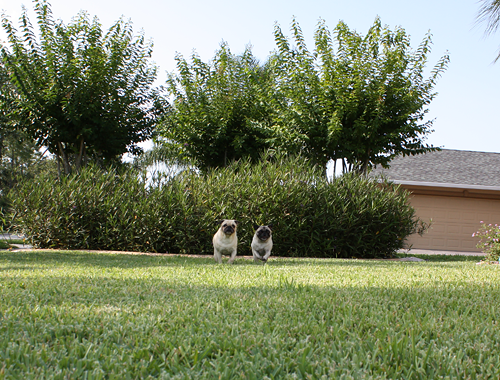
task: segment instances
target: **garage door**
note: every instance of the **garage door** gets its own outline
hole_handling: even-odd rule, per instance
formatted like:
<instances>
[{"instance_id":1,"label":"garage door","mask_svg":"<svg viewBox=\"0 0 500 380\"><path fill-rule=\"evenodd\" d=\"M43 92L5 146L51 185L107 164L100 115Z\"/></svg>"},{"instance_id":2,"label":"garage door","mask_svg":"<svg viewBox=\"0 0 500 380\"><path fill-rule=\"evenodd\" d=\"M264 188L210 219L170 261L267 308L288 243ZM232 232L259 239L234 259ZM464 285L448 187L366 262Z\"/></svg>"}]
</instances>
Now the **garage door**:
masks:
<instances>
[{"instance_id":1,"label":"garage door","mask_svg":"<svg viewBox=\"0 0 500 380\"><path fill-rule=\"evenodd\" d=\"M459 251L481 251L475 247L479 240L471 235L480 228L480 221L495 224L500 224L500 200L468 198L462 197L452 197L428 195L413 195L411 199L411 204L415 209L418 216L425 221L433 220L430 230L421 237L417 235L412 235L408 240L408 244L413 244L413 248L424 249Z\"/></svg>"}]
</instances>

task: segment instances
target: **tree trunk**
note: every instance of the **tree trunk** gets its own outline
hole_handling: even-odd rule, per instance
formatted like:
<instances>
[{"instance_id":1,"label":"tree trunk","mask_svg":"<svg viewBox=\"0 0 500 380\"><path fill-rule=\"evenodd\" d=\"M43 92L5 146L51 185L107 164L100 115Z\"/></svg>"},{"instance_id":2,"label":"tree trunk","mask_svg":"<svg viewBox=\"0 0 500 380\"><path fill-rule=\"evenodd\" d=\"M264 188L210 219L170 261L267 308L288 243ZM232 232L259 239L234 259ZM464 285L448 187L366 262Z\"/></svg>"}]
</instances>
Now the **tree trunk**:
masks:
<instances>
[{"instance_id":1,"label":"tree trunk","mask_svg":"<svg viewBox=\"0 0 500 380\"><path fill-rule=\"evenodd\" d=\"M370 160L371 149L368 149L366 157L361 167L360 174L366 176L368 169L368 167Z\"/></svg>"},{"instance_id":2,"label":"tree trunk","mask_svg":"<svg viewBox=\"0 0 500 380\"><path fill-rule=\"evenodd\" d=\"M77 172L80 170L82 163L82 159L84 154L85 148L85 146L83 136L80 141L80 145L79 152L75 165L75 168Z\"/></svg>"},{"instance_id":3,"label":"tree trunk","mask_svg":"<svg viewBox=\"0 0 500 380\"><path fill-rule=\"evenodd\" d=\"M60 180L61 176L61 159L59 154L56 155L57 161L57 167L58 177Z\"/></svg>"},{"instance_id":4,"label":"tree trunk","mask_svg":"<svg viewBox=\"0 0 500 380\"><path fill-rule=\"evenodd\" d=\"M3 156L4 139L4 136L2 135L0 135L0 161L2 160Z\"/></svg>"},{"instance_id":5,"label":"tree trunk","mask_svg":"<svg viewBox=\"0 0 500 380\"><path fill-rule=\"evenodd\" d=\"M71 170L67 153L65 151L61 142L59 142L57 143L59 148L63 163L64 170L66 175L70 174Z\"/></svg>"}]
</instances>

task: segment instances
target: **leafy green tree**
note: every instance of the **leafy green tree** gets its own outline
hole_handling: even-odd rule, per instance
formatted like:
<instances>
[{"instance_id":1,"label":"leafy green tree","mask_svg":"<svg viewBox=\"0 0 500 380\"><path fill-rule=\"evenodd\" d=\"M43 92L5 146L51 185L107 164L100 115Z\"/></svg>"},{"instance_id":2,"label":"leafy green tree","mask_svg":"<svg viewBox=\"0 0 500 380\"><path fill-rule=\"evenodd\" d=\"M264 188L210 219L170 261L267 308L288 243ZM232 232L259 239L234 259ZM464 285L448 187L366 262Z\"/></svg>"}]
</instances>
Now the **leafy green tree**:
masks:
<instances>
[{"instance_id":1,"label":"leafy green tree","mask_svg":"<svg viewBox=\"0 0 500 380\"><path fill-rule=\"evenodd\" d=\"M0 61L0 162L2 161L4 154L5 139L12 132L13 128L9 115L11 113L13 100L15 96L15 92L13 87L10 81L9 76L4 64Z\"/></svg>"},{"instance_id":2,"label":"leafy green tree","mask_svg":"<svg viewBox=\"0 0 500 380\"><path fill-rule=\"evenodd\" d=\"M343 159L352 169L364 172L373 165L380 164L386 167L391 159L398 155L413 155L436 149L424 143L425 136L431 132L432 121L426 121L427 107L436 95L433 89L437 80L446 68L449 60L447 55L443 56L433 68L428 79L423 78L431 43L431 35L427 35L415 51L411 49L410 40L404 29L398 28L394 31L382 26L378 17L365 37L349 29L345 23L339 22L332 36L324 21L320 22L315 33L315 50L311 53L307 48L299 24L294 19L291 30L296 47L292 47L278 25L275 26L275 38L278 48L272 59L275 75L273 101L277 110L275 128L283 143L297 150L304 151L316 163L325 167L329 160Z\"/></svg>"},{"instance_id":3,"label":"leafy green tree","mask_svg":"<svg viewBox=\"0 0 500 380\"><path fill-rule=\"evenodd\" d=\"M225 166L231 161L247 156L256 161L269 145L270 107L263 99L270 79L270 73L266 66L260 66L248 47L242 55L233 55L226 43L222 44L212 60L205 64L196 54L192 55L190 63L180 55L176 56L178 73L171 73L167 82L167 87L173 99L173 107L163 123L160 134L173 150L195 162L196 166L203 170L208 168Z\"/></svg>"},{"instance_id":4,"label":"leafy green tree","mask_svg":"<svg viewBox=\"0 0 500 380\"><path fill-rule=\"evenodd\" d=\"M14 111L8 116L13 120L35 140L38 146L47 146L50 152L58 157L66 173L79 169L88 159L110 161L116 160L125 152L136 154L142 150L136 144L150 138L158 116L166 105L158 89L152 87L157 71L156 66L150 62L152 43L146 42L143 35L134 36L131 23L120 19L105 34L97 18L91 21L86 13L82 12L67 25L53 19L49 3L45 0L34 0L40 34L38 40L25 8L20 20L20 34L5 15L2 20L2 25L8 37L8 44L1 47L3 61L18 95L14 100Z\"/></svg>"},{"instance_id":5,"label":"leafy green tree","mask_svg":"<svg viewBox=\"0 0 500 380\"><path fill-rule=\"evenodd\" d=\"M15 128L18 124L13 116L14 102L17 96L17 93L14 86L11 82L5 65L0 60L0 216L3 210L8 209L8 201L6 196L10 189L18 182L20 178L33 178L41 173L51 173L56 174L55 170L56 166L54 160L46 154L46 148L41 152L36 145L32 138L22 130ZM2 221L0 218L0 229Z\"/></svg>"},{"instance_id":6,"label":"leafy green tree","mask_svg":"<svg viewBox=\"0 0 500 380\"><path fill-rule=\"evenodd\" d=\"M7 205L5 195L12 182L11 177L11 165L8 165L8 161L5 157L8 153L9 140L14 131L13 130L8 115L11 109L11 105L13 97L13 89L10 83L9 76L4 65L0 61L0 230L1 230L3 223L1 216L2 211Z\"/></svg>"},{"instance_id":7,"label":"leafy green tree","mask_svg":"<svg viewBox=\"0 0 500 380\"><path fill-rule=\"evenodd\" d=\"M293 20L291 29L296 46L291 46L288 40L283 34L279 26L275 25L275 39L278 50L269 60L273 73L273 84L269 96L270 101L273 106L273 127L275 134L275 146L284 147L290 153L303 153L315 163L325 166L329 159L328 151L331 151L332 140L324 126L328 126L329 118L328 112L332 112L332 107L324 98L324 91L330 91L323 86L314 55L308 50L299 25Z\"/></svg>"}]
</instances>

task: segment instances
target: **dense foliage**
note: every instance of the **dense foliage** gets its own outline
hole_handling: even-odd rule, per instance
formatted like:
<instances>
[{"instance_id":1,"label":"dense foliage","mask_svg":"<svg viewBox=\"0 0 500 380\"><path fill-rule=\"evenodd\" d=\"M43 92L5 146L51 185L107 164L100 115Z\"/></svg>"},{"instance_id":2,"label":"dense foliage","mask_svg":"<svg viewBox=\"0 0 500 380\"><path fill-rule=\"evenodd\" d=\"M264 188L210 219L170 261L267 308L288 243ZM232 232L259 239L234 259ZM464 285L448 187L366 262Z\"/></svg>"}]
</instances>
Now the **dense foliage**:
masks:
<instances>
[{"instance_id":1,"label":"dense foliage","mask_svg":"<svg viewBox=\"0 0 500 380\"><path fill-rule=\"evenodd\" d=\"M112 161L126 152L136 153L141 150L136 144L150 138L158 115L164 108L164 103L157 89L152 87L157 69L150 61L153 43L145 41L144 35L134 36L131 23L120 19L105 33L97 18L90 20L88 14L82 12L67 25L53 18L49 3L45 0L34 0L39 32L39 39L25 9L20 19L20 33L6 16L1 23L9 41L1 47L1 56L16 95L10 99L9 122L17 128L25 131L40 146L45 146L60 159L66 173L79 169L88 159Z\"/></svg>"},{"instance_id":2,"label":"dense foliage","mask_svg":"<svg viewBox=\"0 0 500 380\"><path fill-rule=\"evenodd\" d=\"M271 110L264 97L271 79L269 69L259 64L248 47L242 55L236 55L231 52L228 46L224 43L209 63L205 63L194 53L190 62L180 55L176 56L178 74L171 73L167 82L167 87L173 99L173 107L167 115L159 129L160 134L166 138L163 143L196 162L197 167L203 170L213 167L224 167L231 161L246 157L256 161L270 144L271 131L269 130Z\"/></svg>"},{"instance_id":3,"label":"dense foliage","mask_svg":"<svg viewBox=\"0 0 500 380\"><path fill-rule=\"evenodd\" d=\"M392 31L377 18L365 36L349 29L345 22L339 22L332 35L323 20L319 23L314 37L315 51L309 52L297 21L292 22L293 46L282 32L279 25L275 25L275 38L278 50L271 59L274 70L273 102L277 117L275 128L279 128L280 136L287 136L284 142L287 146L304 151L315 162L323 166L330 160L344 159L351 169L363 172L377 163L386 166L391 159L398 155L414 155L435 149L423 141L431 131L432 121L425 120L428 105L436 95L434 88L436 81L446 68L449 58L445 54L431 70L429 77L425 80L425 70L431 45L431 34L425 37L416 50L412 49L408 34L400 27ZM289 132L284 135L282 128Z\"/></svg>"},{"instance_id":4,"label":"dense foliage","mask_svg":"<svg viewBox=\"0 0 500 380\"><path fill-rule=\"evenodd\" d=\"M277 48L261 65L248 47L242 54L234 55L225 42L207 64L194 53L189 61L177 55L177 72L170 74L166 84L172 103L172 107L162 94L162 88L153 88L157 68L150 60L153 46L141 34L134 36L131 23L120 19L106 33L96 17L92 20L83 11L68 24L54 19L48 0L34 0L38 29L31 24L25 9L20 20L20 32L6 16L1 24L9 40L1 46L0 85L0 129L5 125L23 131L40 146L46 146L62 165L66 174L88 162L117 162L124 152L136 154L143 151L137 144L153 137L181 161L189 158L202 171L228 165L231 161L246 157L255 163L262 153L271 148L302 155L325 169L328 162L342 160L346 169L361 172L376 164L386 165L397 155L417 154L437 149L424 142L432 127L432 121L427 119L428 106L436 95L434 88L437 80L446 69L449 58L445 54L427 74L426 67L432 41L429 33L414 51L404 28L388 29L378 18L365 35L357 33L340 21L331 33L324 21L320 21L314 36L314 50L308 50L299 24L292 20L292 42L284 34L279 25L275 26L274 36Z\"/></svg>"},{"instance_id":5,"label":"dense foliage","mask_svg":"<svg viewBox=\"0 0 500 380\"><path fill-rule=\"evenodd\" d=\"M377 163L386 166L394 156L424 153L437 149L425 143L426 136L432 132L432 120L427 120L428 106L436 95L434 88L438 78L446 69L449 59L445 54L427 74L426 67L432 43L430 33L425 37L416 50L412 49L409 36L403 28L390 29L377 18L374 24L364 36L350 29L341 21L331 34L324 21L319 22L314 38L314 51L308 50L299 24L292 20L292 42L283 33L279 25L274 26L277 49L263 65L259 65L248 48L241 56L233 55L225 43L209 63L204 63L194 54L190 63L178 55L177 74L171 74L168 86L174 101L172 110L166 117L160 132L169 144L177 146L203 169L224 166L229 160L250 157L254 159L269 147L305 155L313 162L325 168L330 160L343 160L347 169L363 172Z\"/></svg>"},{"instance_id":6,"label":"dense foliage","mask_svg":"<svg viewBox=\"0 0 500 380\"><path fill-rule=\"evenodd\" d=\"M4 224L3 213L8 208L8 202L5 196L8 191L16 182L20 177L32 178L42 172L49 172L55 168L53 160L48 159L47 155L43 155L47 150L40 151L33 140L22 130L16 128L17 124L13 115L15 107L14 105L17 94L16 90L9 77L8 72L4 64L0 60L0 229L6 227Z\"/></svg>"},{"instance_id":7,"label":"dense foliage","mask_svg":"<svg viewBox=\"0 0 500 380\"><path fill-rule=\"evenodd\" d=\"M355 175L345 175L330 183L326 181L319 166L312 167L304 158L284 158L280 156L268 156L255 166L248 160L242 160L223 169L211 170L204 176L192 171L185 171L160 183L148 185L134 172L119 173L113 170L105 172L92 168L54 182L41 178L21 184L11 192L14 217L13 226L28 237L35 246L43 248L101 249L199 254L212 253L211 238L218 227L214 221L224 218L239 219L239 255L249 254L254 222L260 224L274 223L274 256L314 257L384 257L403 247L405 238L419 228L419 223L405 193L390 184L383 184Z\"/></svg>"}]
</instances>

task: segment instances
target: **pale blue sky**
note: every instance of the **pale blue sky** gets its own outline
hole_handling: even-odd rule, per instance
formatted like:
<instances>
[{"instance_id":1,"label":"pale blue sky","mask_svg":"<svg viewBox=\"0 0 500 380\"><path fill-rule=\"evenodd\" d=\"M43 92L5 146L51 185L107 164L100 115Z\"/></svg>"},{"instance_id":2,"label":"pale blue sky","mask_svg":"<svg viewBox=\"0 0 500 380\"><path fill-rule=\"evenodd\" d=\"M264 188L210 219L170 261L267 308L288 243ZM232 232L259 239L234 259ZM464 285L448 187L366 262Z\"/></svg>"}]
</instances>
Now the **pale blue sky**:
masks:
<instances>
[{"instance_id":1,"label":"pale blue sky","mask_svg":"<svg viewBox=\"0 0 500 380\"><path fill-rule=\"evenodd\" d=\"M160 68L159 84L165 80L165 72L175 70L174 55L178 52L188 57L195 49L204 61L208 61L223 40L228 42L233 53L241 53L247 44L252 44L254 55L264 61L274 48L273 29L275 21L279 23L283 31L288 33L291 20L294 15L302 28L310 49L313 49L312 37L318 21L322 17L331 29L342 19L349 27L365 34L377 16L390 27L401 26L411 35L412 46L416 48L428 31L432 32L434 45L428 68L433 66L442 55L448 51L451 59L449 67L437 84L436 90L439 94L430 106L430 117L434 119L434 132L428 138L427 142L443 148L492 152L500 152L499 110L500 106L500 63L493 64L500 42L500 34L484 37L484 25L475 26L475 19L479 5L476 0L422 0L418 1L398 0L353 0L345 1L301 0L256 0L252 1L224 0L201 1L179 0L156 1L150 0L86 0L82 1L64 0L51 0L52 8L55 17L67 22L81 10L87 10L91 16L97 16L106 30L122 15L133 22L135 31L143 29L147 38L152 38L155 44L153 58ZM28 0L0 0L0 8L17 23L23 3L32 11L32 3Z\"/></svg>"}]
</instances>

